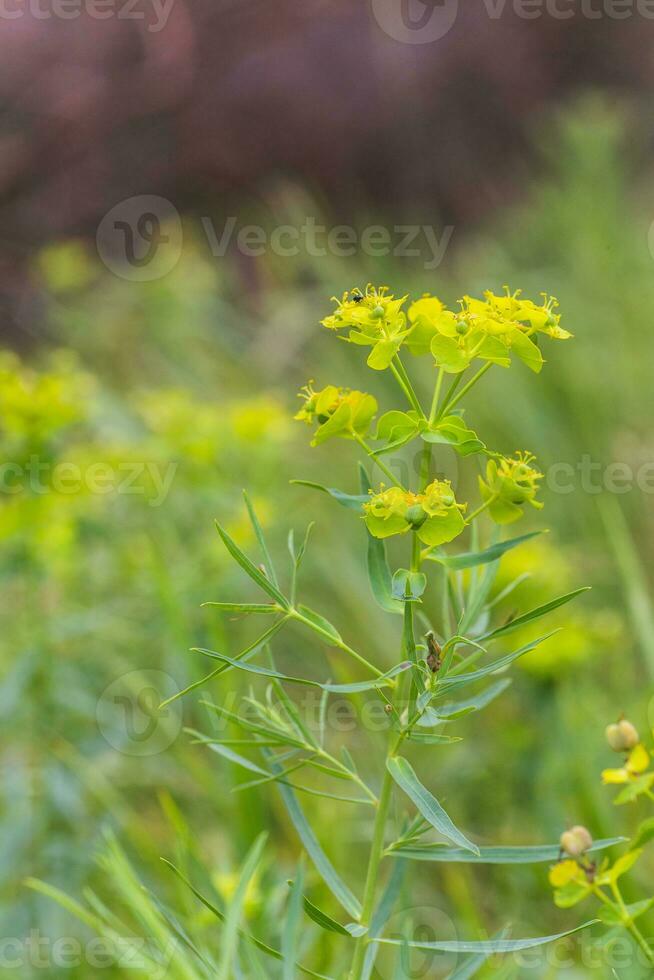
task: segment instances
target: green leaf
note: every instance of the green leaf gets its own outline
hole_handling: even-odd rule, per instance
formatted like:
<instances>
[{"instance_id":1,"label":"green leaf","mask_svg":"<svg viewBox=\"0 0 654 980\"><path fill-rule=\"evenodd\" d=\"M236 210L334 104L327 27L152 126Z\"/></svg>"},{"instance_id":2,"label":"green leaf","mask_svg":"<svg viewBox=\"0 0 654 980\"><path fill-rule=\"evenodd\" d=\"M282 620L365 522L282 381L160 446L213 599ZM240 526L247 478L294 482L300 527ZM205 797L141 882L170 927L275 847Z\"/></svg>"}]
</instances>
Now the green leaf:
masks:
<instances>
[{"instance_id":1,"label":"green leaf","mask_svg":"<svg viewBox=\"0 0 654 980\"><path fill-rule=\"evenodd\" d=\"M196 889L177 867L165 858L161 858L162 862L180 879L198 900L206 908L221 922L225 922L225 915L212 903ZM282 953L243 930L239 930L239 934L263 953L278 961L282 962ZM302 973L317 980L333 980L323 975L315 972L297 963L296 967Z\"/></svg>"},{"instance_id":2,"label":"green leaf","mask_svg":"<svg viewBox=\"0 0 654 980\"><path fill-rule=\"evenodd\" d=\"M409 741L425 744L450 744L462 741L462 738L457 736L450 736L420 731L413 729L406 736Z\"/></svg>"},{"instance_id":3,"label":"green leaf","mask_svg":"<svg viewBox=\"0 0 654 980\"><path fill-rule=\"evenodd\" d=\"M455 415L449 415L440 420L437 424L426 430L421 432L421 437L423 441L430 443L451 445L460 455L465 456L484 451L486 446L477 436L475 432L467 428L461 416Z\"/></svg>"},{"instance_id":4,"label":"green leaf","mask_svg":"<svg viewBox=\"0 0 654 980\"><path fill-rule=\"evenodd\" d=\"M654 905L654 898L649 898L624 906L624 911L632 921L649 911ZM599 909L598 914L602 921L611 925L619 925L623 923L623 914L621 908L614 906L603 906Z\"/></svg>"},{"instance_id":5,"label":"green leaf","mask_svg":"<svg viewBox=\"0 0 654 980\"><path fill-rule=\"evenodd\" d=\"M367 932L365 927L355 923L348 924L348 926L344 926L315 905L305 895L303 898L303 907L306 914L324 930L328 932L332 932L351 939L358 936L363 935ZM290 881L287 883L291 885L294 883Z\"/></svg>"},{"instance_id":6,"label":"green leaf","mask_svg":"<svg viewBox=\"0 0 654 980\"><path fill-rule=\"evenodd\" d=\"M348 494L335 488L330 488L318 483L312 481L298 480L292 480L290 484L312 488L328 494L340 504L346 508L361 512L363 503L369 501L369 494L356 495Z\"/></svg>"},{"instance_id":7,"label":"green leaf","mask_svg":"<svg viewBox=\"0 0 654 980\"><path fill-rule=\"evenodd\" d=\"M579 595L590 590L590 587L582 587L546 603L514 619L510 622L498 628L487 633L480 638L480 642L503 635L505 635L529 623L538 619L550 612L566 604Z\"/></svg>"},{"instance_id":8,"label":"green leaf","mask_svg":"<svg viewBox=\"0 0 654 980\"><path fill-rule=\"evenodd\" d=\"M402 601L418 601L426 589L427 581L425 574L420 572L403 569L399 569L393 574L392 581L392 594L395 599Z\"/></svg>"},{"instance_id":9,"label":"green leaf","mask_svg":"<svg viewBox=\"0 0 654 980\"><path fill-rule=\"evenodd\" d=\"M221 525L216 521L216 527L227 550L248 575L255 582L284 608L290 607L288 601L279 590L251 561L233 540Z\"/></svg>"},{"instance_id":10,"label":"green leaf","mask_svg":"<svg viewBox=\"0 0 654 980\"><path fill-rule=\"evenodd\" d=\"M237 886L225 917L224 930L222 935L220 959L218 969L217 980L229 980L232 973L232 965L236 952L242 914L248 887L261 859L267 836L264 832L257 839L248 853L242 866Z\"/></svg>"},{"instance_id":11,"label":"green leaf","mask_svg":"<svg viewBox=\"0 0 654 980\"><path fill-rule=\"evenodd\" d=\"M395 857L428 862L488 864L494 865L550 863L557 861L560 853L560 844L545 845L480 847L478 855L461 848L453 848L440 844L411 845L391 849ZM624 842L624 838L619 837L595 841L589 852L598 852Z\"/></svg>"},{"instance_id":12,"label":"green leaf","mask_svg":"<svg viewBox=\"0 0 654 980\"><path fill-rule=\"evenodd\" d=\"M241 661L249 655L254 653L268 642L270 638L280 631L287 621L286 617L275 623L233 659ZM193 682L185 688L163 701L159 707L161 709L179 698L204 685L216 676L222 673L229 668L229 664L224 664L197 681Z\"/></svg>"},{"instance_id":13,"label":"green leaf","mask_svg":"<svg viewBox=\"0 0 654 980\"><path fill-rule=\"evenodd\" d=\"M409 797L422 815L438 832L454 843L475 853L479 853L478 847L466 838L456 827L433 795L422 785L408 761L404 758L395 756L387 759L387 768L395 782Z\"/></svg>"},{"instance_id":14,"label":"green leaf","mask_svg":"<svg viewBox=\"0 0 654 980\"><path fill-rule=\"evenodd\" d=\"M399 946L406 944L412 948L442 952L502 954L524 950L547 944L567 937L596 924L599 920L591 920L576 928L562 933L541 937L517 940L497 939L477 941L447 941L425 942L402 939L375 939L370 941Z\"/></svg>"},{"instance_id":15,"label":"green leaf","mask_svg":"<svg viewBox=\"0 0 654 980\"><path fill-rule=\"evenodd\" d=\"M244 489L243 494L249 518L262 553L266 569L271 582L277 588L279 588L279 584L271 557L264 536L263 531L247 492Z\"/></svg>"},{"instance_id":16,"label":"green leaf","mask_svg":"<svg viewBox=\"0 0 654 980\"><path fill-rule=\"evenodd\" d=\"M503 656L489 664L475 671L459 674L450 674L438 685L437 694L442 694L450 690L481 679L498 671L502 670L552 636L560 630L555 630L527 644L516 651Z\"/></svg>"},{"instance_id":17,"label":"green leaf","mask_svg":"<svg viewBox=\"0 0 654 980\"><path fill-rule=\"evenodd\" d=\"M631 841L629 846L630 850L641 849L654 838L654 817L650 817L640 823L635 838Z\"/></svg>"},{"instance_id":18,"label":"green leaf","mask_svg":"<svg viewBox=\"0 0 654 980\"><path fill-rule=\"evenodd\" d=\"M483 565L495 561L508 551L545 532L536 531L503 542L499 542L481 551L464 553L450 556L431 553L425 555L428 559L439 563L452 570L459 570Z\"/></svg>"},{"instance_id":19,"label":"green leaf","mask_svg":"<svg viewBox=\"0 0 654 980\"><path fill-rule=\"evenodd\" d=\"M304 878L304 869L301 861L295 881L292 886L290 898L284 921L282 937L283 972L283 980L295 980L295 967L300 929L300 917L303 897L302 893Z\"/></svg>"},{"instance_id":20,"label":"green leaf","mask_svg":"<svg viewBox=\"0 0 654 980\"><path fill-rule=\"evenodd\" d=\"M392 577L387 561L385 544L383 540L374 537L366 531L368 541L367 558L367 566L368 576L373 596L378 605L385 611L403 615L403 603L393 598L392 589ZM364 466L360 465L359 469L361 485L365 495L365 500L370 499L367 491L370 486L370 482Z\"/></svg>"},{"instance_id":21,"label":"green leaf","mask_svg":"<svg viewBox=\"0 0 654 980\"><path fill-rule=\"evenodd\" d=\"M304 625L317 627L320 632L327 635L327 638L331 638L337 645L343 642L340 634L336 629L326 618L305 606L301 605L298 608L298 612L309 622Z\"/></svg>"},{"instance_id":22,"label":"green leaf","mask_svg":"<svg viewBox=\"0 0 654 980\"><path fill-rule=\"evenodd\" d=\"M444 721L449 721L481 709L489 704L505 690L511 684L511 680L507 678L490 685L477 696L461 701L448 703L436 708L428 708L417 723L421 727L431 727Z\"/></svg>"},{"instance_id":23,"label":"green leaf","mask_svg":"<svg viewBox=\"0 0 654 980\"><path fill-rule=\"evenodd\" d=\"M302 810L292 789L279 783L277 785L290 818L308 854L317 870L335 897L352 918L359 919L361 914L361 906L358 900L337 873L318 841ZM271 761L270 753L263 751L273 771L282 769L277 763Z\"/></svg>"},{"instance_id":24,"label":"green leaf","mask_svg":"<svg viewBox=\"0 0 654 980\"><path fill-rule=\"evenodd\" d=\"M261 604L253 603L233 603L213 601L202 602L202 607L213 607L222 612L230 612L248 614L271 614L280 613L285 611L282 607L276 604L269 604L265 603Z\"/></svg>"},{"instance_id":25,"label":"green leaf","mask_svg":"<svg viewBox=\"0 0 654 980\"><path fill-rule=\"evenodd\" d=\"M372 679L342 684L334 684L330 682L323 683L308 679L286 675L275 670L240 660L233 659L222 653L199 648L194 648L199 652L208 657L219 660L235 668L240 669L252 674L277 679L281 681L315 687L331 693L358 693L373 690L379 687L388 686L388 681L411 666L410 662L403 662L395 666L388 672Z\"/></svg>"}]
</instances>

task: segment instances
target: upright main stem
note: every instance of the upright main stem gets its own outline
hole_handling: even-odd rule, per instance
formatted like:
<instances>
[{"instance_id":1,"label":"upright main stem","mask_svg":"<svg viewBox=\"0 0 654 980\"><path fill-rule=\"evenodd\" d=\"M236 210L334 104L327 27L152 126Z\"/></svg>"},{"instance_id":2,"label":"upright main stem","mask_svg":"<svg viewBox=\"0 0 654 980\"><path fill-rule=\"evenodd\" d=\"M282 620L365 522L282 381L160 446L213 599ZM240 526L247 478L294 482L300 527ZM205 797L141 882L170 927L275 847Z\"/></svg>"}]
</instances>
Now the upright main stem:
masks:
<instances>
[{"instance_id":1,"label":"upright main stem","mask_svg":"<svg viewBox=\"0 0 654 980\"><path fill-rule=\"evenodd\" d=\"M375 820L364 889L361 919L361 924L369 929L374 910L379 873L384 851L385 835L389 808L392 795L393 780L388 769L387 761L396 754L404 738L404 732L392 731L388 743L384 773ZM360 980L365 960L366 952L371 937L367 933L356 940L349 980ZM431 458L431 444L426 444L421 458L420 489L424 490L429 481ZM405 620L403 636L403 652L406 652L408 630L411 644L414 647L413 632L413 618L411 604L405 603ZM417 535L413 532L412 538L411 571L419 571L422 558L420 544ZM399 685L400 695L395 703L401 717L403 700L405 700L406 686L403 682ZM431 417L435 415L442 379L441 371L432 404ZM407 713L407 721L412 716L410 707Z\"/></svg>"}]
</instances>

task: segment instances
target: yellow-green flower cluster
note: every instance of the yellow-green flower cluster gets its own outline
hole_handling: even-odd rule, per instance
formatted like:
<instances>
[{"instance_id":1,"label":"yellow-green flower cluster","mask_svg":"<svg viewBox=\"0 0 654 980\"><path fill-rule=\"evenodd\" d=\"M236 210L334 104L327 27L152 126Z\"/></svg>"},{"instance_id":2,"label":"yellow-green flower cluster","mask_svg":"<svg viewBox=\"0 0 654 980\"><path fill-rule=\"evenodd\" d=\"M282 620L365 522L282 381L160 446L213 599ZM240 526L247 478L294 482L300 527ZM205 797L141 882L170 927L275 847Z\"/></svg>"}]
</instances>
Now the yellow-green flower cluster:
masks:
<instances>
[{"instance_id":1,"label":"yellow-green flower cluster","mask_svg":"<svg viewBox=\"0 0 654 980\"><path fill-rule=\"evenodd\" d=\"M329 385L319 391L314 391L311 382L298 394L305 402L293 418L317 426L311 445L315 446L332 437L338 436L352 438L365 436L377 411L377 403L374 397L363 392Z\"/></svg>"},{"instance_id":2,"label":"yellow-green flower cluster","mask_svg":"<svg viewBox=\"0 0 654 980\"><path fill-rule=\"evenodd\" d=\"M336 330L349 328L348 341L359 345L373 347L367 362L372 369L382 370L388 367L411 330L407 325L406 314L400 310L408 297L397 298L388 293L388 287L375 288L369 284L364 293L357 289L345 292L340 300L333 298L337 305L335 312L322 320L322 324L329 329Z\"/></svg>"},{"instance_id":3,"label":"yellow-green flower cluster","mask_svg":"<svg viewBox=\"0 0 654 980\"><path fill-rule=\"evenodd\" d=\"M542 509L543 503L535 499L539 482L543 475L531 465L534 459L532 453L518 452L514 458L501 457L489 459L487 466L485 482L480 476L479 485L482 498L488 505L488 511L493 520L499 524L508 524L522 517L524 504L528 504L537 509Z\"/></svg>"},{"instance_id":4,"label":"yellow-green flower cluster","mask_svg":"<svg viewBox=\"0 0 654 980\"><path fill-rule=\"evenodd\" d=\"M397 487L383 488L377 493L372 495L370 501L364 504L365 522L369 531L374 537L383 538L413 530L423 543L431 547L451 541L463 531L465 524L462 513L466 506L457 503L449 481L436 481L427 486L423 493L413 493Z\"/></svg>"},{"instance_id":5,"label":"yellow-green flower cluster","mask_svg":"<svg viewBox=\"0 0 654 980\"><path fill-rule=\"evenodd\" d=\"M413 355L432 354L438 367L449 373L457 374L467 369L475 359L509 367L513 353L535 372L540 371L544 359L533 336L541 333L553 339L565 340L573 335L561 328L556 299L543 294L541 305L522 298L520 291L498 295L486 290L481 300L466 295L459 302L460 310L449 310L439 298L427 294L410 305L407 315L401 310L408 297L395 298L385 287L377 288L368 285L365 292L355 289L343 294L334 313L323 320L323 325L334 330L349 328L348 341L372 347L367 364L378 371L387 368L404 342Z\"/></svg>"}]
</instances>

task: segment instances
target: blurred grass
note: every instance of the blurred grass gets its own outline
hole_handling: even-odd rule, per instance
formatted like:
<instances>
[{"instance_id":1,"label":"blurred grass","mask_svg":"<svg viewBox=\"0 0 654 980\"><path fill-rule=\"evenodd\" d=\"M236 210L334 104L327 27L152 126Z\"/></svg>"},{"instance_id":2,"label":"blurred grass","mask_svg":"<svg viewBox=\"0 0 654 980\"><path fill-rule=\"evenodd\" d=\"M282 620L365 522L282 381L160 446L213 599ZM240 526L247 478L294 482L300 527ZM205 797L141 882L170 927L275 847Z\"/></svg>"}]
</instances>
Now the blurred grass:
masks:
<instances>
[{"instance_id":1,"label":"blurred grass","mask_svg":"<svg viewBox=\"0 0 654 980\"><path fill-rule=\"evenodd\" d=\"M93 859L108 826L116 832L156 891L192 907L156 860L175 851L174 836L155 797L163 790L185 816L193 850L221 891L262 826L270 828L282 862L265 872L265 899L251 905L248 915L273 923L298 846L275 794L230 793L234 774L182 734L165 753L136 758L108 744L95 721L98 698L114 679L135 668L163 669L180 688L201 676L205 666L185 650L192 645L237 649L252 637L249 624L223 621L201 601L244 596L212 527L217 515L248 549L254 545L242 507L241 487L249 488L280 556L289 524L299 532L314 515L318 522L304 575L308 601L329 616L345 636L370 650L382 624L368 603L360 544L347 514L287 482L299 476L354 490L356 454L308 451L305 431L287 422L308 363L322 365L318 382L362 383L362 364L316 324L331 294L372 278L403 292L433 291L447 300L507 283L533 296L545 289L556 295L575 342L548 349L549 362L535 385L520 369L493 372L469 409L486 441L503 450L534 447L544 470L561 461L576 468L584 453L602 467L617 460L637 469L651 460L654 264L648 245L652 175L636 178L638 149L627 145L626 111L590 98L536 131L543 162L522 202L487 226L455 237L445 265L431 274L409 261L265 256L250 270L228 259L213 262L197 231L174 272L156 283L130 284L103 272L83 243L61 243L42 253L34 267L49 309L49 342L22 364L3 356L0 434L4 459L25 461L35 454L54 462L175 465L172 487L161 506L150 506L156 490L145 480L142 494L22 493L0 501L3 767L0 868L4 936L24 935L34 923L51 936L76 935L74 921L47 900L22 888L24 875L40 877L74 895L107 884ZM547 543L533 549L532 577L523 585L525 603L586 583L595 591L557 621L570 629L544 649L541 669L525 667L501 701L461 725L467 741L438 757L439 778L466 828L476 827L493 843L555 841L566 822L585 822L597 837L633 830L639 810L614 810L598 776L606 760L603 727L623 710L643 728L648 724L654 656L649 575L654 517L645 492L586 492L577 477L571 493L546 492ZM572 915L553 908L543 868L460 870L416 876L413 902L441 907L471 934L485 925L491 932L511 919L527 933L555 931L572 923ZM331 855L338 864L365 830L347 810L335 833L330 813L322 817ZM317 206L301 191L287 187L265 215L272 224L300 220ZM183 700L183 723L192 725L201 712L193 695ZM302 652L327 668L324 650L308 641ZM280 660L292 662L300 648L280 643ZM383 403L386 378L374 376L370 387ZM125 976L117 966L102 976Z\"/></svg>"}]
</instances>

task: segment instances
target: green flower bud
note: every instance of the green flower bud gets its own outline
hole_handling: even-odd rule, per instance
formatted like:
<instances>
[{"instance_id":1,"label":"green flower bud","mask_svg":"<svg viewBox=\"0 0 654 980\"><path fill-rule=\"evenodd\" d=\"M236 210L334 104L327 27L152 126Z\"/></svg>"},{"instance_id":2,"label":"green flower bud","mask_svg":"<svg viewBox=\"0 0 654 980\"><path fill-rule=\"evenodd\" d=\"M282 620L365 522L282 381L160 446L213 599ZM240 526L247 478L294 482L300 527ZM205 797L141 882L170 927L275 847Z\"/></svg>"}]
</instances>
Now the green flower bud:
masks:
<instances>
[{"instance_id":1,"label":"green flower bud","mask_svg":"<svg viewBox=\"0 0 654 980\"><path fill-rule=\"evenodd\" d=\"M405 516L406 521L416 529L422 526L427 519L428 515L421 504L414 504L407 509Z\"/></svg>"},{"instance_id":2,"label":"green flower bud","mask_svg":"<svg viewBox=\"0 0 654 980\"><path fill-rule=\"evenodd\" d=\"M637 730L633 724L625 719L623 719L618 722L607 726L605 733L608 744L615 751L621 753L629 751L635 747L639 742L639 735Z\"/></svg>"},{"instance_id":3,"label":"green flower bud","mask_svg":"<svg viewBox=\"0 0 654 980\"><path fill-rule=\"evenodd\" d=\"M380 305L376 305L372 310L370 316L378 320L384 316L384 308Z\"/></svg>"},{"instance_id":4,"label":"green flower bud","mask_svg":"<svg viewBox=\"0 0 654 980\"><path fill-rule=\"evenodd\" d=\"M463 335L467 333L468 329L468 326L465 321L459 320L456 324L456 330L459 335Z\"/></svg>"},{"instance_id":5,"label":"green flower bud","mask_svg":"<svg viewBox=\"0 0 654 980\"><path fill-rule=\"evenodd\" d=\"M579 858L592 846L593 842L592 838L588 830L584 827L580 825L576 825L561 835L560 840L561 849L572 858Z\"/></svg>"}]
</instances>

